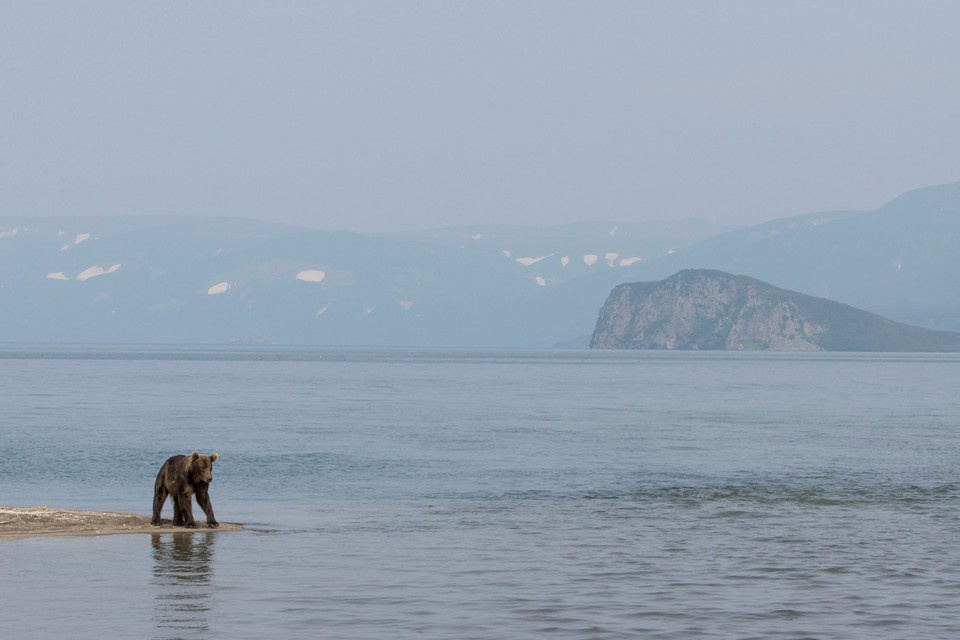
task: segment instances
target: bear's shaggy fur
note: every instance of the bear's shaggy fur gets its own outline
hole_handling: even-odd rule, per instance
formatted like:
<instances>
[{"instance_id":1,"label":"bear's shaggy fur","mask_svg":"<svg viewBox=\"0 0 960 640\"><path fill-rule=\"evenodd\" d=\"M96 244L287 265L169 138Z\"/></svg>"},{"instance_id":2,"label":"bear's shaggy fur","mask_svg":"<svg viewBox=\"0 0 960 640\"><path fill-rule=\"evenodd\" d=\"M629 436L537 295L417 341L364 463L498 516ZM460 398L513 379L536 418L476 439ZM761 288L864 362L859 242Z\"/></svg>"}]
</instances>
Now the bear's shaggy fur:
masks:
<instances>
[{"instance_id":1,"label":"bear's shaggy fur","mask_svg":"<svg viewBox=\"0 0 960 640\"><path fill-rule=\"evenodd\" d=\"M219 524L215 518L208 490L212 477L213 462L219 458L216 452L208 456L193 452L188 456L182 455L171 456L161 467L156 480L151 524L159 526L161 522L161 510L169 494L173 505L173 525L197 528L192 512L191 496L195 495L197 502L206 514L208 526L216 528Z\"/></svg>"}]
</instances>

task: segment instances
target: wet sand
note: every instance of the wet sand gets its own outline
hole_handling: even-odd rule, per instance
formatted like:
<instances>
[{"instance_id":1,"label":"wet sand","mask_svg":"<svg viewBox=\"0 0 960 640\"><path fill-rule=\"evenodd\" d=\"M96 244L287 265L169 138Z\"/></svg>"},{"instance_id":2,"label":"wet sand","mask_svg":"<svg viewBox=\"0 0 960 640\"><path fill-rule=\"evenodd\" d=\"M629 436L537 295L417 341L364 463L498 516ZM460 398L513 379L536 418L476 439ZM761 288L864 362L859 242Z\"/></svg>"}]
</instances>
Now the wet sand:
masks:
<instances>
[{"instance_id":1,"label":"wet sand","mask_svg":"<svg viewBox=\"0 0 960 640\"><path fill-rule=\"evenodd\" d=\"M219 528L209 528L204 521L198 521L196 529L177 526L173 526L170 519L163 519L160 526L150 525L150 516L126 513L48 508L49 507L0 507L0 540L4 539L40 536L92 536L137 533L219 531L237 531L243 529L242 525L231 523L220 523Z\"/></svg>"}]
</instances>

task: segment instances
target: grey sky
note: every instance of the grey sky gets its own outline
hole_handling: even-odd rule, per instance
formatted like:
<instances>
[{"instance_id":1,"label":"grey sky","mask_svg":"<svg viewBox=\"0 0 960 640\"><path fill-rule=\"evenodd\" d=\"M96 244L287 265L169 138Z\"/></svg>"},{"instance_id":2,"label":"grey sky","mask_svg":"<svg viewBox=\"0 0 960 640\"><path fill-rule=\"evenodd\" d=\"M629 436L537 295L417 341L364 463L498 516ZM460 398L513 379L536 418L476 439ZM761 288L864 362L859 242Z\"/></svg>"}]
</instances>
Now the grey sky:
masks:
<instances>
[{"instance_id":1,"label":"grey sky","mask_svg":"<svg viewBox=\"0 0 960 640\"><path fill-rule=\"evenodd\" d=\"M490 2L5 2L0 5L0 215L196 214L245 216L326 228L389 230L481 223L555 224L587 220L635 220L691 217L742 224L830 208L874 208L909 188L960 180L960 2L809 1L797 2Z\"/></svg>"}]
</instances>

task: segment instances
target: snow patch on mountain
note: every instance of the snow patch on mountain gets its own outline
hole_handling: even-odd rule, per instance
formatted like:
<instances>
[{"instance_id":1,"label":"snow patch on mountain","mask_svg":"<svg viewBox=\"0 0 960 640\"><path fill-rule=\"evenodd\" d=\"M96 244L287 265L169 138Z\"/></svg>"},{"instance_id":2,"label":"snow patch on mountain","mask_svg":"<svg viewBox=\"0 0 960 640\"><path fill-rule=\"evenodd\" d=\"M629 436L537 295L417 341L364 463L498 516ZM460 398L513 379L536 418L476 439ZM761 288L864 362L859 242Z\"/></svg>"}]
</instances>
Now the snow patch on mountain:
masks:
<instances>
[{"instance_id":1,"label":"snow patch on mountain","mask_svg":"<svg viewBox=\"0 0 960 640\"><path fill-rule=\"evenodd\" d=\"M516 258L516 262L524 266L530 266L539 262L547 258L552 256L553 254L546 255L534 258L535 257L528 257Z\"/></svg>"},{"instance_id":2,"label":"snow patch on mountain","mask_svg":"<svg viewBox=\"0 0 960 640\"><path fill-rule=\"evenodd\" d=\"M313 283L320 283L325 279L326 275L324 271L310 269L312 270L303 270L296 274L295 278L301 281Z\"/></svg>"},{"instance_id":3,"label":"snow patch on mountain","mask_svg":"<svg viewBox=\"0 0 960 640\"><path fill-rule=\"evenodd\" d=\"M78 274L75 279L78 281L85 281L91 278L101 276L106 274L113 273L119 269L121 265L119 264L115 264L106 269L98 265L92 266Z\"/></svg>"}]
</instances>

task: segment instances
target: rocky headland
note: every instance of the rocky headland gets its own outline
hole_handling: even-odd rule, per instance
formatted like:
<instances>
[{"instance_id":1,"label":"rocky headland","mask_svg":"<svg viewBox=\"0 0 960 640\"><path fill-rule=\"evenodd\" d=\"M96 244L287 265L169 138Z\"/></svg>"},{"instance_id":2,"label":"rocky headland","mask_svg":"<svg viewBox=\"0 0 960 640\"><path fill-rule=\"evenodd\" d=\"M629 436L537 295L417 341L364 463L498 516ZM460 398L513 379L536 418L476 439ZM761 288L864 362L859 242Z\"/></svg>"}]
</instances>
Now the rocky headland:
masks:
<instances>
[{"instance_id":1,"label":"rocky headland","mask_svg":"<svg viewBox=\"0 0 960 640\"><path fill-rule=\"evenodd\" d=\"M752 278L711 270L690 269L682 271L662 281L623 284L613 289L601 311L590 344L592 348L705 350L844 351L931 352L960 350L960 333L931 330L899 323L841 303L779 288Z\"/></svg>"}]
</instances>

